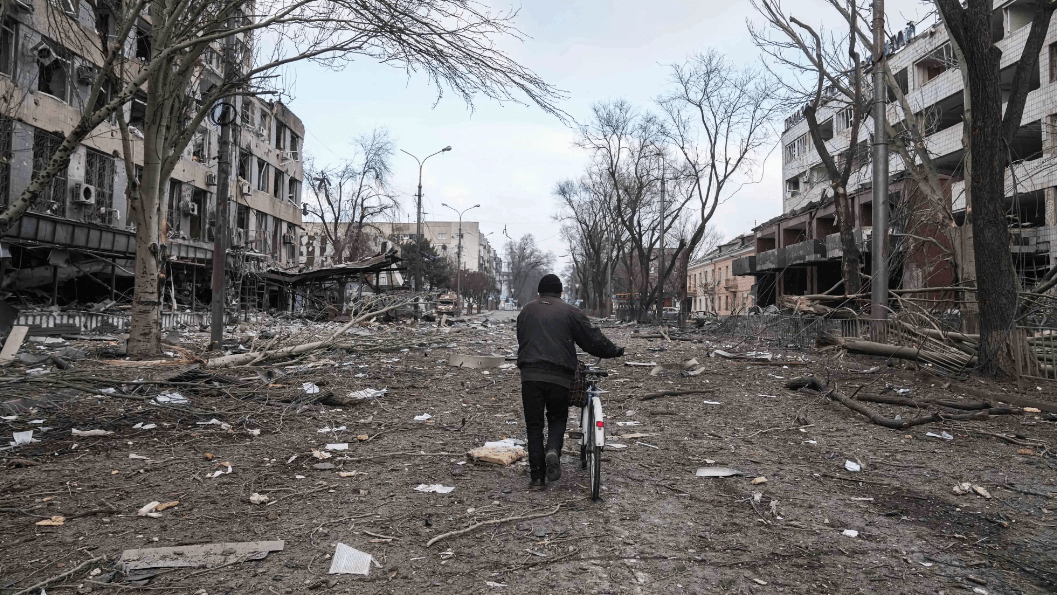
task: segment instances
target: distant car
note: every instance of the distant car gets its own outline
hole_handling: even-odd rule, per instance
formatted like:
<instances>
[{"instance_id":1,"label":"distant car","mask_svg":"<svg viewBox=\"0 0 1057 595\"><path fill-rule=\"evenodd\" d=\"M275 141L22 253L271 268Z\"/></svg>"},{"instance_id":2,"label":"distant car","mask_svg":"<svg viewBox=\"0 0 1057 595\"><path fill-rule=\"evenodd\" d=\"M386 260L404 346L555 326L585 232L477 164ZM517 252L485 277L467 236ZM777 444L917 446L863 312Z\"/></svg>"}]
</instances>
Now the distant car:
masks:
<instances>
[{"instance_id":1,"label":"distant car","mask_svg":"<svg viewBox=\"0 0 1057 595\"><path fill-rule=\"evenodd\" d=\"M680 312L679 308L675 307L664 307L663 310L663 320L678 320Z\"/></svg>"}]
</instances>

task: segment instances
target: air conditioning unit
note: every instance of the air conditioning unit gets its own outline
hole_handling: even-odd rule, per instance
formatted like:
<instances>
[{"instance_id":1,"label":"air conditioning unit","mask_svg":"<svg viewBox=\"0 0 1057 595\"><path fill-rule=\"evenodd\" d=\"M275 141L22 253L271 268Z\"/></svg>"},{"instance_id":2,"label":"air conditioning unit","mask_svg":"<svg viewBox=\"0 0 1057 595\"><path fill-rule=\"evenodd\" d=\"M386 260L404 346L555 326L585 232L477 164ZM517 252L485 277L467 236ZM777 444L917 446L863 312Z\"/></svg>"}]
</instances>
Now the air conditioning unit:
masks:
<instances>
[{"instance_id":1,"label":"air conditioning unit","mask_svg":"<svg viewBox=\"0 0 1057 595\"><path fill-rule=\"evenodd\" d=\"M82 65L77 67L76 73L78 82L85 84L89 84L93 82L97 73L95 67L88 65Z\"/></svg>"},{"instance_id":2,"label":"air conditioning unit","mask_svg":"<svg viewBox=\"0 0 1057 595\"><path fill-rule=\"evenodd\" d=\"M282 236L282 240L284 244L295 244L295 234L291 233L283 233Z\"/></svg>"},{"instance_id":3,"label":"air conditioning unit","mask_svg":"<svg viewBox=\"0 0 1057 595\"><path fill-rule=\"evenodd\" d=\"M206 180L206 186L217 186L217 175L213 173L207 173Z\"/></svg>"},{"instance_id":4,"label":"air conditioning unit","mask_svg":"<svg viewBox=\"0 0 1057 595\"><path fill-rule=\"evenodd\" d=\"M93 205L95 202L97 191L95 187L82 183L78 183L76 187L76 191L73 199L73 203L85 206Z\"/></svg>"},{"instance_id":5,"label":"air conditioning unit","mask_svg":"<svg viewBox=\"0 0 1057 595\"><path fill-rule=\"evenodd\" d=\"M238 228L234 230L232 238L232 245L237 246L242 246L245 242L246 231L243 229L238 229Z\"/></svg>"},{"instance_id":6,"label":"air conditioning unit","mask_svg":"<svg viewBox=\"0 0 1057 595\"><path fill-rule=\"evenodd\" d=\"M251 192L251 186L249 182L240 182L240 188L242 195L249 195Z\"/></svg>"},{"instance_id":7,"label":"air conditioning unit","mask_svg":"<svg viewBox=\"0 0 1057 595\"><path fill-rule=\"evenodd\" d=\"M42 65L46 66L55 61L58 57L54 50L45 42L43 40L30 48L30 55Z\"/></svg>"},{"instance_id":8,"label":"air conditioning unit","mask_svg":"<svg viewBox=\"0 0 1057 595\"><path fill-rule=\"evenodd\" d=\"M300 151L282 151L281 154L281 159L284 163L289 162L300 162Z\"/></svg>"}]
</instances>

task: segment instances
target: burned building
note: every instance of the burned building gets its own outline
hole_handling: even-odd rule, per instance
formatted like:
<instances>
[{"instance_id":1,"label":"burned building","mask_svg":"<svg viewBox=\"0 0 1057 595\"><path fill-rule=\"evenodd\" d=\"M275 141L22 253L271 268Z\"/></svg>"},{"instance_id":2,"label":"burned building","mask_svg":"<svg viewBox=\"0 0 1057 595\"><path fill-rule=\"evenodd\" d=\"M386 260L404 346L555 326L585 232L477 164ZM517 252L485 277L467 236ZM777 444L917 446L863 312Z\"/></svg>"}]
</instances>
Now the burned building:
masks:
<instances>
[{"instance_id":1,"label":"burned building","mask_svg":"<svg viewBox=\"0 0 1057 595\"><path fill-rule=\"evenodd\" d=\"M27 212L3 233L3 290L16 293L23 306L83 303L130 294L136 242L120 131L114 116L98 126L72 154L68 162ZM76 34L89 35L97 21L94 7L88 2L49 3L45 0L11 1L0 31L0 92L7 100L0 121L0 199L6 207L21 195L80 119L98 63L77 53ZM230 182L232 257L240 267L233 293L256 306L288 307L293 301L258 283L266 270L296 266L301 223L302 145L304 130L300 120L282 103L241 96L231 100L238 110L233 136L236 156ZM209 302L212 296L210 282L217 193L219 127L207 117L174 168L167 192L165 261L166 288L163 300L167 307L193 308ZM130 129L134 175L139 175L143 150L141 127L146 113L146 94L138 94L122 110ZM220 41L202 57L192 94L221 80ZM134 29L123 43L129 59L149 60L149 27ZM50 37L56 18L68 18L73 25ZM240 32L237 44L250 43Z\"/></svg>"},{"instance_id":2,"label":"burned building","mask_svg":"<svg viewBox=\"0 0 1057 595\"><path fill-rule=\"evenodd\" d=\"M944 193L939 205L918 185L897 153L891 152L888 208L891 214L888 239L891 288L926 289L973 282L972 241L964 225L966 214L963 132L963 81L946 29L940 23L917 33L911 25L888 44L888 63L908 103L927 124L926 144ZM787 117L782 138L783 214L755 228L755 259L745 258L735 261L736 274L754 274L758 305L774 304L783 295L819 294L836 288L841 279L842 249L828 175L810 138L802 110ZM1028 82L1031 86L1021 128L1010 147L1011 163L1006 172L1005 204L1011 226L1011 253L1023 287L1030 288L1057 260L1057 171L1053 166L1057 152L1057 22L1051 23L1039 64ZM850 147L853 119L852 109L832 93L826 93L816 116L830 152L858 162L848 183L855 240L863 254L864 272L869 276L873 209L870 155L872 120L868 118L860 129L858 146ZM1030 28L1035 5L1027 0L996 0L993 27L995 43L1002 52L1001 83L1008 92ZM953 307L953 293L922 296L934 310ZM894 92L889 91L888 118L899 131L903 117Z\"/></svg>"}]
</instances>

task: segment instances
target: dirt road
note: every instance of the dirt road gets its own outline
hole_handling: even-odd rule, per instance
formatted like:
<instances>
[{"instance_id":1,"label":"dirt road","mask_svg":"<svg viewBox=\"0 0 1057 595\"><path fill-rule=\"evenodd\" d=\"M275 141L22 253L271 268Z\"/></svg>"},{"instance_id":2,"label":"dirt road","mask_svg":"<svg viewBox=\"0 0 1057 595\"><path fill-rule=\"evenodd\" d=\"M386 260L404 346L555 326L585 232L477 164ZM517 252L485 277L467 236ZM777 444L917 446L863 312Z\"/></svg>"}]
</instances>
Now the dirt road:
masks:
<instances>
[{"instance_id":1,"label":"dirt road","mask_svg":"<svg viewBox=\"0 0 1057 595\"><path fill-rule=\"evenodd\" d=\"M817 353L772 351L778 364L760 365L707 357L712 349L745 350L713 337L702 343L637 338L629 327L605 331L629 352L604 383L610 445L604 454L602 503L588 501L586 476L571 456L564 457L563 478L543 493L527 492L527 467L474 464L465 452L490 440L524 437L517 370L449 368L450 353L509 354L517 347L510 323L440 329L376 329L374 333L415 334L416 344L388 354L319 353L316 367L284 370L235 395L220 378L169 386L191 399L189 405L163 408L146 401L79 395L0 423L3 433L47 426L39 442L6 451L0 491L0 593L11 594L101 555L108 557L47 588L47 592L114 592L104 580L117 580L122 592L141 592L110 572L123 549L219 542L284 540L283 551L213 569L160 569L141 583L153 593L525 593L1036 593L1057 588L1055 460L1047 445L1057 445L1057 426L1030 412L973 422L939 423L899 431L882 428L818 393L787 391L785 381L809 371L863 395L904 391L916 398L959 398L960 384L896 366L861 374L850 359L826 360ZM371 554L379 563L367 577L327 574L337 542ZM347 408L312 404L306 381L334 395L371 387L388 393ZM706 368L694 378L621 365L628 361L674 363L692 357ZM111 374L113 379L156 378L165 369L110 368L85 362L79 374ZM491 525L426 547L428 539L484 521L554 511L549 517ZM745 475L720 479L695 476L697 468L732 467ZM180 503L151 518L135 512L152 501ZM692 389L708 392L641 401L648 392ZM111 430L109 437L73 437L72 428ZM910 408L872 405L887 415L913 416ZM447 494L417 492L420 484L455 487ZM1007 386L969 382L999 398ZM257 372L236 368L223 376L253 379ZM36 526L51 516L65 516L62 526ZM1033 396L1054 399L1051 385ZM250 503L253 493L269 497L265 504ZM348 450L324 450L334 443L348 443ZM967 481L969 493L951 491Z\"/></svg>"}]
</instances>

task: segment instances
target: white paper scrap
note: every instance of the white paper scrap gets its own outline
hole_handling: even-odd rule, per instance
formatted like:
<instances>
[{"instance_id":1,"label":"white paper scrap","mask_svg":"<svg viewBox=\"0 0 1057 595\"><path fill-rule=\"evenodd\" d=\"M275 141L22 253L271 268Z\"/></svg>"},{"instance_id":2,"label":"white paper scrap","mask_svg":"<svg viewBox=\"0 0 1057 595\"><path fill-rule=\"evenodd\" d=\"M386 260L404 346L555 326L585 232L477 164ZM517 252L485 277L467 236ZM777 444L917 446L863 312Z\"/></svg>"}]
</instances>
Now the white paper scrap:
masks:
<instances>
[{"instance_id":1,"label":"white paper scrap","mask_svg":"<svg viewBox=\"0 0 1057 595\"><path fill-rule=\"evenodd\" d=\"M847 529L842 532L842 535L853 538L857 537L859 533L857 530Z\"/></svg>"},{"instance_id":2,"label":"white paper scrap","mask_svg":"<svg viewBox=\"0 0 1057 595\"><path fill-rule=\"evenodd\" d=\"M13 446L18 446L40 441L33 438L33 430L25 430L27 431L13 432L13 437L14 441L10 443Z\"/></svg>"},{"instance_id":3,"label":"white paper scrap","mask_svg":"<svg viewBox=\"0 0 1057 595\"><path fill-rule=\"evenodd\" d=\"M432 415L428 414L429 413L425 413L414 417L415 422L416 421L424 421L428 420L432 418Z\"/></svg>"},{"instance_id":4,"label":"white paper scrap","mask_svg":"<svg viewBox=\"0 0 1057 595\"><path fill-rule=\"evenodd\" d=\"M169 392L164 392L156 396L153 400L157 403L180 404L188 404L190 400L177 392L171 391ZM106 388L105 390L100 392L106 392Z\"/></svg>"},{"instance_id":5,"label":"white paper scrap","mask_svg":"<svg viewBox=\"0 0 1057 595\"><path fill-rule=\"evenodd\" d=\"M365 400L383 396L387 393L387 389L381 389L379 390L375 389L368 388L357 391L349 392L348 399Z\"/></svg>"},{"instance_id":6,"label":"white paper scrap","mask_svg":"<svg viewBox=\"0 0 1057 595\"><path fill-rule=\"evenodd\" d=\"M206 422L196 422L196 425L219 425L223 430L227 430L231 428L231 425L216 419L217 418L213 418Z\"/></svg>"},{"instance_id":7,"label":"white paper scrap","mask_svg":"<svg viewBox=\"0 0 1057 595\"><path fill-rule=\"evenodd\" d=\"M73 436L86 437L97 437L108 436L113 435L113 432L99 429L87 430L80 430L73 428L71 432Z\"/></svg>"},{"instance_id":8,"label":"white paper scrap","mask_svg":"<svg viewBox=\"0 0 1057 595\"><path fill-rule=\"evenodd\" d=\"M861 466L857 463L846 459L845 465L845 469L851 472L861 472Z\"/></svg>"},{"instance_id":9,"label":"white paper scrap","mask_svg":"<svg viewBox=\"0 0 1057 595\"><path fill-rule=\"evenodd\" d=\"M341 451L348 450L349 443L329 443L331 444L326 444L325 448L326 450Z\"/></svg>"},{"instance_id":10,"label":"white paper scrap","mask_svg":"<svg viewBox=\"0 0 1057 595\"><path fill-rule=\"evenodd\" d=\"M435 493L446 494L451 492L455 489L454 486L444 486L441 484L435 484L429 485L425 484L421 484L414 488L415 491L427 493Z\"/></svg>"},{"instance_id":11,"label":"white paper scrap","mask_svg":"<svg viewBox=\"0 0 1057 595\"><path fill-rule=\"evenodd\" d=\"M320 392L320 388L315 384L311 382L302 382L302 387L306 394L316 394Z\"/></svg>"},{"instance_id":12,"label":"white paper scrap","mask_svg":"<svg viewBox=\"0 0 1057 595\"><path fill-rule=\"evenodd\" d=\"M382 567L371 555L351 547L339 542L336 547L328 574L355 574L367 576L373 563L378 568Z\"/></svg>"}]
</instances>

